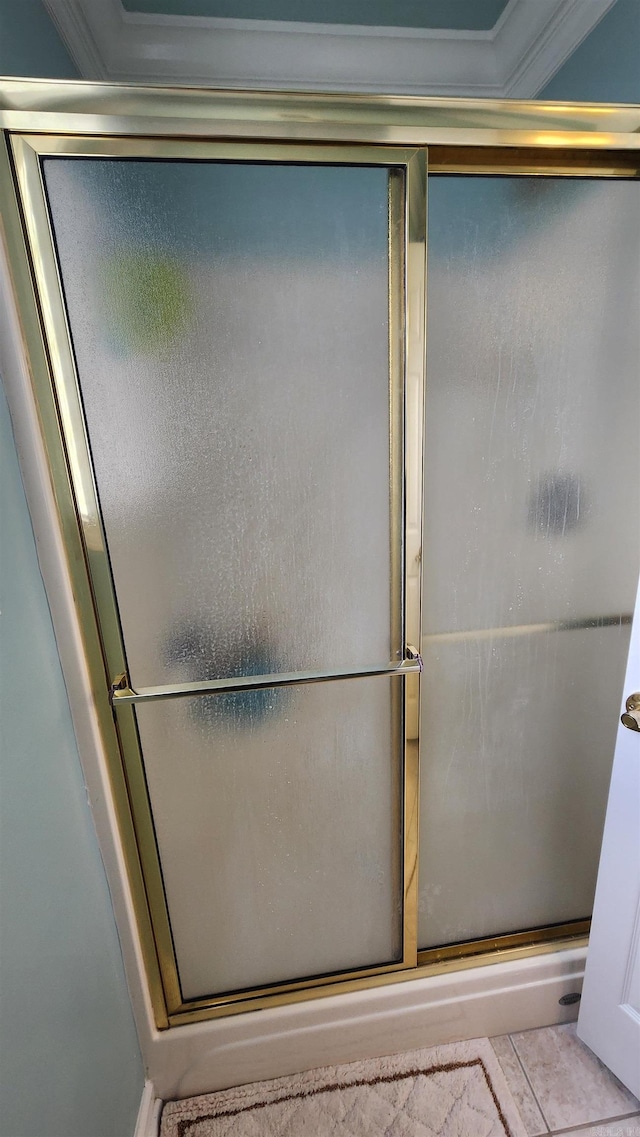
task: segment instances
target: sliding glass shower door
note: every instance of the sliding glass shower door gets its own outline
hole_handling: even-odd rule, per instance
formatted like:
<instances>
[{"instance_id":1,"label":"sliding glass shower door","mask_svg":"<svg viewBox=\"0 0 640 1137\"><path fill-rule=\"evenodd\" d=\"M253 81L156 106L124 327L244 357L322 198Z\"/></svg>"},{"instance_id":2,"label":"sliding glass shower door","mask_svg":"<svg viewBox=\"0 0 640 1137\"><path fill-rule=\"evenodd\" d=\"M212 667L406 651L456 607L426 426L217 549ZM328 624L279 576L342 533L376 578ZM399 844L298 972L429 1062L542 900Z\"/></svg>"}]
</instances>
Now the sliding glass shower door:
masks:
<instances>
[{"instance_id":1,"label":"sliding glass shower door","mask_svg":"<svg viewBox=\"0 0 640 1137\"><path fill-rule=\"evenodd\" d=\"M424 310L424 157L409 151L323 151L175 145L150 158L141 144L47 143L40 158L27 143L17 151L26 179L41 178L68 327L68 359L59 376L60 398L74 408L68 442L128 777L168 1002L172 1010L324 981L330 976L414 967L417 756L407 754L404 704L409 680L418 670L419 611L405 615L405 373L409 351L422 374ZM404 315L409 285L416 303L411 330ZM50 330L65 351L59 311Z\"/></svg>"},{"instance_id":2,"label":"sliding glass shower door","mask_svg":"<svg viewBox=\"0 0 640 1137\"><path fill-rule=\"evenodd\" d=\"M640 187L636 180L433 175L429 183L429 253L424 574L420 893L420 948L434 949L587 919L591 911L640 557L638 426L640 419Z\"/></svg>"},{"instance_id":3,"label":"sliding glass shower door","mask_svg":"<svg viewBox=\"0 0 640 1137\"><path fill-rule=\"evenodd\" d=\"M155 138L144 112L130 132L110 117L101 136L57 132L11 136L12 161L38 307L36 351L47 345L37 393L48 414L47 442L70 562L100 728L109 761L157 1024L163 1027L405 977L444 959L584 934L588 928L640 551L640 518L632 497L638 484L640 203L636 158L564 134L557 144L532 127L547 111L390 103L387 126L370 126L379 104L333 106L334 121L288 122L289 95L264 128L266 141L247 142L241 131L262 131L238 103L238 135L219 104L221 141L194 141L188 100L170 132ZM426 141L430 148L428 290L426 283ZM386 144L396 137L421 140L418 150Z\"/></svg>"}]
</instances>

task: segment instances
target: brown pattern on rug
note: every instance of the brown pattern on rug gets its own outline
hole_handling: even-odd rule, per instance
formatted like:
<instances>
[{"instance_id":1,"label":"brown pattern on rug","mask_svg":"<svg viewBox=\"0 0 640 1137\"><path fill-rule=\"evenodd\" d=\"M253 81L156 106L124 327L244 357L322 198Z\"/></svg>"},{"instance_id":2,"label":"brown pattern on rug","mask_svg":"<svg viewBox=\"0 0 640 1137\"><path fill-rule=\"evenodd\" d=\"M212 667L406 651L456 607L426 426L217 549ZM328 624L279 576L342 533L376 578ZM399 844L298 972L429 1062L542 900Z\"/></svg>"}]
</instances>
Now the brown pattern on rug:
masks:
<instances>
[{"instance_id":1,"label":"brown pattern on rug","mask_svg":"<svg viewBox=\"0 0 640 1137\"><path fill-rule=\"evenodd\" d=\"M524 1137L522 1122L486 1040L456 1044L314 1071L168 1104L163 1112L162 1137L253 1137L258 1135L292 1137L302 1134L315 1137L432 1137ZM471 1073L469 1078L455 1076L464 1071ZM427 1087L427 1079L437 1079Z\"/></svg>"}]
</instances>

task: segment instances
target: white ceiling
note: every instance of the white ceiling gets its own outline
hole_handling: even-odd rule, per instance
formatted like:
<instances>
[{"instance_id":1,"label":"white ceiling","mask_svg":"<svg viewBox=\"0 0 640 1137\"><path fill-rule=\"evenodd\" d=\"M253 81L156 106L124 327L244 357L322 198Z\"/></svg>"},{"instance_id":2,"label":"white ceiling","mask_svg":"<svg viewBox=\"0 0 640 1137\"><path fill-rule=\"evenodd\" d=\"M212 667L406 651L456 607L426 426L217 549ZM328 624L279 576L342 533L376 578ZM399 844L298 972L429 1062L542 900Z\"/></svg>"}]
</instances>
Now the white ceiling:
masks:
<instances>
[{"instance_id":1,"label":"white ceiling","mask_svg":"<svg viewBox=\"0 0 640 1137\"><path fill-rule=\"evenodd\" d=\"M43 0L83 78L123 82L239 88L285 89L505 98L534 98L616 0L509 0L492 28L460 29L333 24L166 13L182 7L173 0L129 0L127 8L144 7L145 11L126 10L120 0ZM272 11L296 11L293 0L272 0ZM239 10L226 0L217 0L216 10ZM252 11L251 0L243 0L242 11ZM203 11L202 0L193 0ZM157 6L165 11L148 11Z\"/></svg>"}]
</instances>

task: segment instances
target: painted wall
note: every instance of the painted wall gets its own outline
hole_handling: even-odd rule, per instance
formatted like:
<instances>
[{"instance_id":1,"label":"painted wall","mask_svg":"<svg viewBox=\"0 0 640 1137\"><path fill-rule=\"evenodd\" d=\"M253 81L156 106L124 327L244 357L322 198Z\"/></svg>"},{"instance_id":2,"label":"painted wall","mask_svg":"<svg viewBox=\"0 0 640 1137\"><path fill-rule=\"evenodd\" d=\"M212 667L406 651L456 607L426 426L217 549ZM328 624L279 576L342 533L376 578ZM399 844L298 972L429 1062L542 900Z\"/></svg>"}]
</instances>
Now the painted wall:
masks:
<instances>
[{"instance_id":1,"label":"painted wall","mask_svg":"<svg viewBox=\"0 0 640 1137\"><path fill-rule=\"evenodd\" d=\"M62 674L21 480L6 402L0 393L0 689L1 693L0 904L0 1131L3 1137L121 1137L132 1135L144 1079L109 894L86 797Z\"/></svg>"},{"instance_id":2,"label":"painted wall","mask_svg":"<svg viewBox=\"0 0 640 1137\"><path fill-rule=\"evenodd\" d=\"M537 97L544 100L640 103L640 3L636 0L618 0L613 7L565 63Z\"/></svg>"},{"instance_id":3,"label":"painted wall","mask_svg":"<svg viewBox=\"0 0 640 1137\"><path fill-rule=\"evenodd\" d=\"M78 72L40 0L0 0L0 75L58 78L79 78Z\"/></svg>"},{"instance_id":4,"label":"painted wall","mask_svg":"<svg viewBox=\"0 0 640 1137\"><path fill-rule=\"evenodd\" d=\"M144 1078L110 898L85 791L64 683L39 566L5 398L0 391L0 902L0 1135L6 1137L129 1137L133 1134ZM0 73L75 78L78 74L39 0L0 0Z\"/></svg>"}]
</instances>

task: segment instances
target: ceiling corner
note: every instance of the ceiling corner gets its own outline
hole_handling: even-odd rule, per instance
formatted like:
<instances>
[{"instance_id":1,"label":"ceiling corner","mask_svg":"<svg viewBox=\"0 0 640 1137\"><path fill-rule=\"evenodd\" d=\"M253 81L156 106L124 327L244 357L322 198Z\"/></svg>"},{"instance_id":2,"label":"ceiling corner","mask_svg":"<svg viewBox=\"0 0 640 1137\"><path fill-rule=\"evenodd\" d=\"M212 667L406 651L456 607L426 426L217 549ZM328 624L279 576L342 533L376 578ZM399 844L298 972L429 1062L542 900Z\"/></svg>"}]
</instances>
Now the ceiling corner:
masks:
<instances>
[{"instance_id":1,"label":"ceiling corner","mask_svg":"<svg viewBox=\"0 0 640 1137\"><path fill-rule=\"evenodd\" d=\"M85 6L81 0L43 0L44 7L75 64L82 78L104 80L110 78L104 55L106 45L103 38L101 43L95 36L90 21L86 19Z\"/></svg>"},{"instance_id":2,"label":"ceiling corner","mask_svg":"<svg viewBox=\"0 0 640 1137\"><path fill-rule=\"evenodd\" d=\"M614 4L616 0L564 0L555 4L547 0L537 0L537 6L529 0L516 0L509 19L503 23L496 43L505 97L523 99L534 99ZM543 3L548 9L545 20L536 22L534 9L541 10ZM512 36L510 29L517 21L520 25L517 37Z\"/></svg>"}]
</instances>

